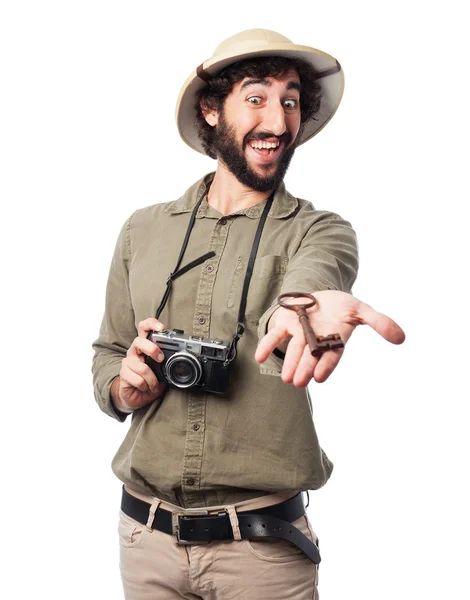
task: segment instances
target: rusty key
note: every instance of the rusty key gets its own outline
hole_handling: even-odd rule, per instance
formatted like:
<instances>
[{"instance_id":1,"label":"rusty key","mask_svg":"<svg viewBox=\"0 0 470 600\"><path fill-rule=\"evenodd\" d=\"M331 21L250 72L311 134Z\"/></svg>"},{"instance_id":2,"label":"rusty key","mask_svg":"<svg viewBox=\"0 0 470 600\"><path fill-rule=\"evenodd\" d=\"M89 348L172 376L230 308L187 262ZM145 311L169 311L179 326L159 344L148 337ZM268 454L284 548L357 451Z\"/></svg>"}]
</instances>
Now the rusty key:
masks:
<instances>
[{"instance_id":1,"label":"rusty key","mask_svg":"<svg viewBox=\"0 0 470 600\"><path fill-rule=\"evenodd\" d=\"M290 310L296 311L301 324L312 355L319 357L326 351L332 349L343 348L344 345L339 334L331 334L327 336L316 336L310 325L306 309L316 305L316 300L314 296L307 293L294 292L281 294L278 298L279 305ZM304 299L304 301L292 303L286 300L288 298Z\"/></svg>"}]
</instances>

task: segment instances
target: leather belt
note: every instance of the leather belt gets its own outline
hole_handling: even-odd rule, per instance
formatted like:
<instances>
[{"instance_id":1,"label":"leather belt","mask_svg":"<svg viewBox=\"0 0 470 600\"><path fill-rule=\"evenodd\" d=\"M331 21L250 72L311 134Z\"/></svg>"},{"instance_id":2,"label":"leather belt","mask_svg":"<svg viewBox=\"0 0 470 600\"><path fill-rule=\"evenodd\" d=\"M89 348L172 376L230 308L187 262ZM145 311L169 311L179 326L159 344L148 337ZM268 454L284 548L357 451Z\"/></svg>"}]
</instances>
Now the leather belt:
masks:
<instances>
[{"instance_id":1,"label":"leather belt","mask_svg":"<svg viewBox=\"0 0 470 600\"><path fill-rule=\"evenodd\" d=\"M304 515L305 510L301 493L290 499L278 504L253 511L237 512L241 539L273 538L283 539L298 547L314 564L319 564L321 559L318 547L313 543L297 528L291 523ZM201 544L213 541L234 540L233 532L228 513L224 510L214 515L209 515L208 509L183 509L173 512L165 510L159 507L155 512L151 528L175 536L178 544L182 545ZM144 525L148 523L150 504L128 493L123 487L121 510L129 516Z\"/></svg>"}]
</instances>

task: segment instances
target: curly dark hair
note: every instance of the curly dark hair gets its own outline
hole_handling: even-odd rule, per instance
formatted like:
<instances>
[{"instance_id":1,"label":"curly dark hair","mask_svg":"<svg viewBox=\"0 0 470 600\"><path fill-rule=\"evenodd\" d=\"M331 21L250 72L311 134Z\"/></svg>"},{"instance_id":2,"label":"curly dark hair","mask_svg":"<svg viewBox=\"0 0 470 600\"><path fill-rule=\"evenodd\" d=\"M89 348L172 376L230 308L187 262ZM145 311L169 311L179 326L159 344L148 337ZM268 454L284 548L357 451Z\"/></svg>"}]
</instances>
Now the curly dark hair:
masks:
<instances>
[{"instance_id":1,"label":"curly dark hair","mask_svg":"<svg viewBox=\"0 0 470 600\"><path fill-rule=\"evenodd\" d=\"M321 96L321 86L316 80L317 73L311 65L304 60L281 57L257 57L259 58L246 59L232 64L225 68L197 93L195 106L198 134L207 155L215 159L217 155L213 143L216 130L205 121L201 106L210 110L220 111L223 107L226 98L230 93L235 85L246 77L259 78L273 77L282 80L291 68L295 68L300 78L301 88L300 99L301 121L301 132L308 121L312 120L320 108Z\"/></svg>"}]
</instances>

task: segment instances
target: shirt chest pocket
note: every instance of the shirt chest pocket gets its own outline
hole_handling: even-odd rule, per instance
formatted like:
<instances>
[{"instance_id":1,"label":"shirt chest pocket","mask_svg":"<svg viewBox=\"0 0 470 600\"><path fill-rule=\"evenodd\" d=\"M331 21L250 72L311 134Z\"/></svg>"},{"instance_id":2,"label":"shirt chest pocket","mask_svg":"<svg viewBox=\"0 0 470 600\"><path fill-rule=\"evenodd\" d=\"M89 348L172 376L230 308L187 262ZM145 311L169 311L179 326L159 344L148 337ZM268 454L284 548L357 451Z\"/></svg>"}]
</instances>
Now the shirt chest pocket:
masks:
<instances>
[{"instance_id":1,"label":"shirt chest pocket","mask_svg":"<svg viewBox=\"0 0 470 600\"><path fill-rule=\"evenodd\" d=\"M288 258L284 256L276 255L265 255L256 259L249 288L246 312L246 319L256 324L262 314L269 308L275 298L280 292L283 279L287 268ZM249 257L245 256L239 256L230 281L227 303L227 307L234 310L238 313Z\"/></svg>"}]
</instances>

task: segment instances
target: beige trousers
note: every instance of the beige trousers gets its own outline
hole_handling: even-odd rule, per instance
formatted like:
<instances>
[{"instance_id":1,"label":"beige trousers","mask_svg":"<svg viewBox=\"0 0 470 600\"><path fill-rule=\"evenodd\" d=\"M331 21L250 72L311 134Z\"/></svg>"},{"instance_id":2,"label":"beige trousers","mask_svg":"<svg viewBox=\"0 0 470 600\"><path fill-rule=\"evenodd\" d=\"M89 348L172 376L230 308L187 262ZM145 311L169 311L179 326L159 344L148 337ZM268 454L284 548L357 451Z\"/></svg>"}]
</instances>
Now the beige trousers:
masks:
<instances>
[{"instance_id":1,"label":"beige trousers","mask_svg":"<svg viewBox=\"0 0 470 600\"><path fill-rule=\"evenodd\" d=\"M174 537L141 524L121 511L119 526L121 575L126 600L301 600L318 600L318 568L298 548L283 540L252 540L228 541L186 546L178 545ZM236 510L253 510L281 502L293 495L275 494L253 500L242 502L230 507L232 526L236 523ZM153 519L153 512L160 506L167 510L182 510L177 506L127 490L131 493L153 505L149 513L149 524ZM311 528L307 517L303 516L293 524L311 540L318 543L317 537ZM228 507L210 507L216 512Z\"/></svg>"}]
</instances>

